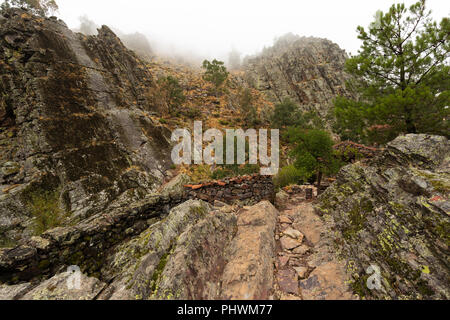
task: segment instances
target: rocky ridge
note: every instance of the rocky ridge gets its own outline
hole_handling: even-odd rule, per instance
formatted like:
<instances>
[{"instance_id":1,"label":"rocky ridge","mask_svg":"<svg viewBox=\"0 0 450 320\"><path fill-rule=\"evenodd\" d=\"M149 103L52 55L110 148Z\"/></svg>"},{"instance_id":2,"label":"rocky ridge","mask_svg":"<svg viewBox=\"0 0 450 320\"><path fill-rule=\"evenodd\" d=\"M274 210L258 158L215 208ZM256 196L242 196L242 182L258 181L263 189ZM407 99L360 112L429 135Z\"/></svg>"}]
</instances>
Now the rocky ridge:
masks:
<instances>
[{"instance_id":1,"label":"rocky ridge","mask_svg":"<svg viewBox=\"0 0 450 320\"><path fill-rule=\"evenodd\" d=\"M332 105L333 99L340 95L349 96L354 95L345 88L345 82L350 78L344 71L345 62L348 57L344 50L340 49L339 46L326 39L301 37L289 34L278 39L273 47L267 48L260 54L246 59L244 66L245 73L244 78L249 85L265 93L273 103L278 103L288 98L297 103L303 111L317 111L319 115L325 118Z\"/></svg>"}]
</instances>

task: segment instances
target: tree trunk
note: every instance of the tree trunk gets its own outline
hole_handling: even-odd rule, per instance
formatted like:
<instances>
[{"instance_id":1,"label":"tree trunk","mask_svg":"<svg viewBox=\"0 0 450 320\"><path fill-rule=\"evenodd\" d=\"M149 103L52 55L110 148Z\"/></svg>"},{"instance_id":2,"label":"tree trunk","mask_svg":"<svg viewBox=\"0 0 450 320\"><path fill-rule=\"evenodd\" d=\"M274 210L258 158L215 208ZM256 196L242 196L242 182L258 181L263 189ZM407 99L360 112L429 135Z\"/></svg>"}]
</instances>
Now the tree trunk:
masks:
<instances>
[{"instance_id":1,"label":"tree trunk","mask_svg":"<svg viewBox=\"0 0 450 320\"><path fill-rule=\"evenodd\" d=\"M411 118L410 111L407 111L406 120L405 119L406 125L406 127L407 133L411 134L415 134L417 133L417 129L415 124L413 120Z\"/></svg>"},{"instance_id":2,"label":"tree trunk","mask_svg":"<svg viewBox=\"0 0 450 320\"><path fill-rule=\"evenodd\" d=\"M321 171L318 171L317 185L318 193L320 193L321 184L322 178L323 175Z\"/></svg>"}]
</instances>

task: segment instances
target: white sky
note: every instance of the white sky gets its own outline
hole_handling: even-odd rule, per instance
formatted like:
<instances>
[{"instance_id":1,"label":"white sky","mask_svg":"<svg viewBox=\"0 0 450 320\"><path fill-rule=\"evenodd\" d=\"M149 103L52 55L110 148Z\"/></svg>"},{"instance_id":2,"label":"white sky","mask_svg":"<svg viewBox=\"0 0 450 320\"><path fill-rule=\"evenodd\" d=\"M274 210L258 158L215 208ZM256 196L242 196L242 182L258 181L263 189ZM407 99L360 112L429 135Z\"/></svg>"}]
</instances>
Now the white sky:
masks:
<instances>
[{"instance_id":1,"label":"white sky","mask_svg":"<svg viewBox=\"0 0 450 320\"><path fill-rule=\"evenodd\" d=\"M313 36L331 39L349 52L355 53L360 45L356 31L358 25L368 26L377 10L386 11L396 0L227 0L67 0L56 0L60 7L59 16L72 28L79 26L78 16L86 15L98 25L106 24L127 33L140 32L155 40L193 51L206 57L222 57L234 47L244 54L253 54L272 44L274 38L289 32L303 36ZM450 16L450 0L428 0L428 8L433 10L434 19L440 19L445 16ZM416 0L404 0L408 6L416 2Z\"/></svg>"}]
</instances>

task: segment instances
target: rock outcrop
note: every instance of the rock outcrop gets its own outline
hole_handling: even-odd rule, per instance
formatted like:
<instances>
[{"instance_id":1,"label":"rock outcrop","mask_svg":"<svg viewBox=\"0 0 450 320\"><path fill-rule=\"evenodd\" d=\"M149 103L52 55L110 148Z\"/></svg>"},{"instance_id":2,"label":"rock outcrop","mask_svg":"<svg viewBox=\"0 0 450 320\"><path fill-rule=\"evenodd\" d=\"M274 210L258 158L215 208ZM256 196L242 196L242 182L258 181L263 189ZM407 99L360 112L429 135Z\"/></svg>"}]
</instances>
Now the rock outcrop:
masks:
<instances>
[{"instance_id":1,"label":"rock outcrop","mask_svg":"<svg viewBox=\"0 0 450 320\"><path fill-rule=\"evenodd\" d=\"M2 12L0 19L0 246L11 246L21 239L43 231L58 221L62 224L76 223L106 209L112 203L116 206L129 204L141 199L160 185L166 170L171 165L169 144L170 132L152 120L151 115L157 112L153 102L152 88L156 85L145 64L131 51L127 49L107 26L100 28L97 36L86 36L70 31L62 21L55 18L46 19L34 16L22 9L11 9Z\"/></svg>"},{"instance_id":2,"label":"rock outcrop","mask_svg":"<svg viewBox=\"0 0 450 320\"><path fill-rule=\"evenodd\" d=\"M70 274L65 270L44 281L25 282L15 285L0 285L0 299L62 299L66 300L79 299L121 300L127 299L267 299L272 295L275 246L275 228L278 212L269 202L265 201L254 206L241 209L229 206L212 207L207 203L200 200L189 200L172 209L166 217L158 221L139 234L105 251L109 253L102 261L99 272L90 276L84 273L80 275L80 287L74 291L68 288L67 282Z\"/></svg>"},{"instance_id":3,"label":"rock outcrop","mask_svg":"<svg viewBox=\"0 0 450 320\"><path fill-rule=\"evenodd\" d=\"M450 265L449 256L450 234L450 142L444 137L425 135L408 135L399 137L388 145L382 154L367 164L358 163L344 167L338 175L337 180L320 198L320 203L317 208L330 227L329 236L338 254L347 264L348 271L353 275L352 289L362 297L370 299L450 299ZM368 281L372 284L376 284L376 276L372 273L379 268L380 274L380 287L373 286L371 291L368 287Z\"/></svg>"},{"instance_id":4,"label":"rock outcrop","mask_svg":"<svg viewBox=\"0 0 450 320\"><path fill-rule=\"evenodd\" d=\"M340 49L339 46L326 39L300 37L289 34L278 39L274 46L266 49L259 55L246 59L244 66L245 72L244 78L249 85L265 93L274 103L278 103L287 98L297 103L303 111L317 111L322 117L326 116L331 106L333 99L339 95L352 96L345 88L345 83L349 76L344 71L345 62L348 57L344 50Z\"/></svg>"},{"instance_id":5,"label":"rock outcrop","mask_svg":"<svg viewBox=\"0 0 450 320\"><path fill-rule=\"evenodd\" d=\"M272 296L275 248L275 230L278 216L278 212L272 204L267 201L264 201L256 205L240 212L237 222L237 230L236 235L228 250L227 257L229 261L224 270L222 281L222 293L221 298L225 299L240 300L267 300Z\"/></svg>"}]
</instances>

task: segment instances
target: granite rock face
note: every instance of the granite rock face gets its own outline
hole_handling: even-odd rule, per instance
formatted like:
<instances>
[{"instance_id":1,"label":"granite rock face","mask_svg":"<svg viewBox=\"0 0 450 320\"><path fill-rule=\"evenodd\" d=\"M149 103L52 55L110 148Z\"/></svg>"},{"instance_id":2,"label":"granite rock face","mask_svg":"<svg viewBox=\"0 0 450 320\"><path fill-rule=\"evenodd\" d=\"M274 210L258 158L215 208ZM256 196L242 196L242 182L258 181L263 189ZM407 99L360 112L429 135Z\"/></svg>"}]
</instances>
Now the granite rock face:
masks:
<instances>
[{"instance_id":1,"label":"granite rock face","mask_svg":"<svg viewBox=\"0 0 450 320\"><path fill-rule=\"evenodd\" d=\"M260 55L246 59L244 66L245 70L245 80L251 86L265 93L274 103L278 103L288 98L297 103L303 111L316 111L324 118L332 105L332 100L339 95L352 96L345 88L345 83L349 76L344 71L345 62L348 57L344 50L340 49L339 46L326 39L300 37L289 34L277 40L274 46L264 50Z\"/></svg>"},{"instance_id":2,"label":"granite rock face","mask_svg":"<svg viewBox=\"0 0 450 320\"><path fill-rule=\"evenodd\" d=\"M158 187L170 162L170 132L153 121L150 116L158 112L154 106L152 93L155 83L144 63L133 52L128 50L109 28L103 25L96 36L86 36L70 31L63 22L54 18L45 19L34 16L22 9L3 10L0 22L0 241L0 246L10 246L22 238L27 238L36 233L36 217L43 208L52 208L54 215L61 220L80 221L107 208L110 203L117 202L124 204L138 200Z\"/></svg>"},{"instance_id":3,"label":"granite rock face","mask_svg":"<svg viewBox=\"0 0 450 320\"><path fill-rule=\"evenodd\" d=\"M404 135L391 142L381 154L367 165L357 163L343 168L339 174L335 183L321 196L317 209L328 223L330 227L329 236L334 243L335 251L347 262L348 270L353 276L352 288L359 296L371 299L450 299L450 263L449 259L450 231L450 143L446 137L426 135ZM373 281L373 270L380 268L381 287L377 290L368 290L367 281ZM366 272L371 265L375 268Z\"/></svg>"}]
</instances>

